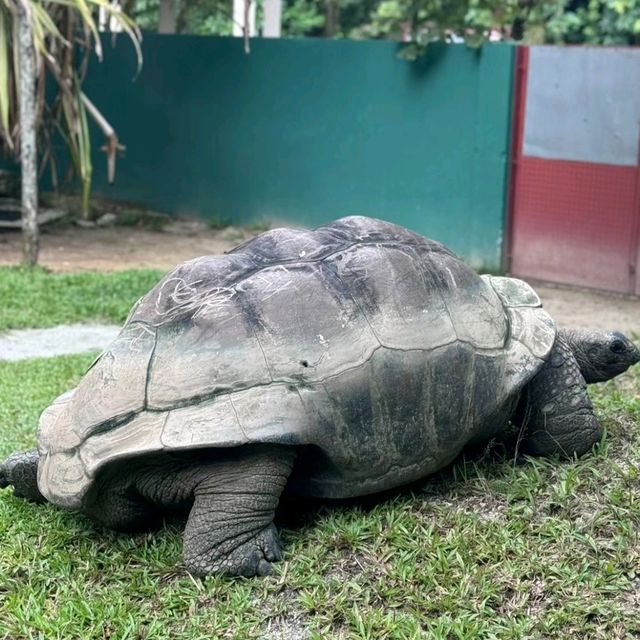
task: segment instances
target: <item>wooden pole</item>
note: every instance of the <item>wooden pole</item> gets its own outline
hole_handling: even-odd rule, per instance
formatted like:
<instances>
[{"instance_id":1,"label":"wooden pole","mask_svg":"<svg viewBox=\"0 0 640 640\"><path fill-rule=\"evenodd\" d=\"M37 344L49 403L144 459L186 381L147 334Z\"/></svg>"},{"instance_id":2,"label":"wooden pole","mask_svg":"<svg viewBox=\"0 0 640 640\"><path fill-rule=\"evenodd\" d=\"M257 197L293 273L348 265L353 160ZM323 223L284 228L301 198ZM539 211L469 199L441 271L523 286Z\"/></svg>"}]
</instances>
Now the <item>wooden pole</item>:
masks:
<instances>
[{"instance_id":1,"label":"wooden pole","mask_svg":"<svg viewBox=\"0 0 640 640\"><path fill-rule=\"evenodd\" d=\"M30 265L37 265L39 245L39 234L37 216L38 188L37 165L36 130L35 52L26 3L18 2L19 66L20 70L19 89L20 147L22 224L23 234L23 263Z\"/></svg>"}]
</instances>

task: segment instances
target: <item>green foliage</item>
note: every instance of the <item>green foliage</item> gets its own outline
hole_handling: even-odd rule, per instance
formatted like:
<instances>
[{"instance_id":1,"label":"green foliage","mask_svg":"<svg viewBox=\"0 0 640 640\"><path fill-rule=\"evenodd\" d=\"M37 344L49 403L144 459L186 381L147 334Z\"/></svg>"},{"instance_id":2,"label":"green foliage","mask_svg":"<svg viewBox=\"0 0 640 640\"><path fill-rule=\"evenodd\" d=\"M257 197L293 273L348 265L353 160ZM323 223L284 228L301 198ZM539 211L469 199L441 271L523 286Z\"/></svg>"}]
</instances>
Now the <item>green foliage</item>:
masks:
<instances>
[{"instance_id":1,"label":"green foliage","mask_svg":"<svg viewBox=\"0 0 640 640\"><path fill-rule=\"evenodd\" d=\"M158 29L159 17L159 0L130 0L125 3L125 9L141 30L148 30L155 31Z\"/></svg>"},{"instance_id":2,"label":"green foliage","mask_svg":"<svg viewBox=\"0 0 640 640\"><path fill-rule=\"evenodd\" d=\"M637 44L640 40L640 0L453 0L449 3L438 0L283 0L282 35L297 37L327 35L327 21L331 22L331 35L341 38L382 38L414 43L405 50L404 57L414 57L422 51L425 45L434 40L463 40L474 47L489 39L509 39L532 43ZM177 0L179 33L231 35L232 24L229 4L223 0ZM130 12L142 28L156 29L158 22L158 0L133 0ZM258 17L263 3L258 0Z\"/></svg>"},{"instance_id":3,"label":"green foliage","mask_svg":"<svg viewBox=\"0 0 640 640\"><path fill-rule=\"evenodd\" d=\"M336 3L339 11L339 37L365 38L385 38L414 43L409 49L409 57L430 41L463 39L472 47L489 39L510 39L532 43L568 43L633 45L640 42L640 0L456 0L444 3L439 0L383 0L360 2L341 0ZM290 0L285 11L285 33L292 35L318 35L325 21L326 2L319 0Z\"/></svg>"},{"instance_id":4,"label":"green foliage","mask_svg":"<svg viewBox=\"0 0 640 640\"><path fill-rule=\"evenodd\" d=\"M73 167L81 182L85 214L88 208L92 174L91 155L91 143L88 126L88 117L92 118L102 130L107 140L107 155L114 163L119 144L115 131L82 90L89 57L93 51L101 58L102 46L96 18L99 9L106 11L108 16L118 24L134 45L139 66L142 62L139 27L118 7L107 0L52 0L42 3L37 0L0 0L0 150L19 159L20 153L20 115L18 101L19 71L18 48L7 43L17 43L19 5L25 10L39 64L33 83L35 87L36 121L42 162L49 164L53 183L58 184L58 170L55 157L54 137L61 135L70 153Z\"/></svg>"},{"instance_id":5,"label":"green foliage","mask_svg":"<svg viewBox=\"0 0 640 640\"><path fill-rule=\"evenodd\" d=\"M436 40L459 41L463 39L469 45L476 46L489 39L521 39L525 32L537 33L540 25L544 25L563 9L565 1L539 2L523 2L519 0L459 0L443 3L438 0L382 0L373 7L367 22L352 30L351 35L389 38L413 43L404 55L412 58L412 52L419 53L424 45Z\"/></svg>"},{"instance_id":6,"label":"green foliage","mask_svg":"<svg viewBox=\"0 0 640 640\"><path fill-rule=\"evenodd\" d=\"M28 268L0 267L0 300L4 301L0 309L0 331L17 328L30 328L49 327L64 323L83 321L106 321L116 323L124 322L134 302L156 284L163 274L158 270L141 270L105 273L52 274L41 268Z\"/></svg>"},{"instance_id":7,"label":"green foliage","mask_svg":"<svg viewBox=\"0 0 640 640\"><path fill-rule=\"evenodd\" d=\"M325 24L325 17L321 10L319 3L315 0L294 0L288 3L283 7L282 24L283 33L289 36L308 36L321 34Z\"/></svg>"},{"instance_id":8,"label":"green foliage","mask_svg":"<svg viewBox=\"0 0 640 640\"><path fill-rule=\"evenodd\" d=\"M176 8L176 32L185 34L231 36L233 28L231 3L225 0L175 0ZM128 12L142 30L157 30L159 19L159 0L134 0L129 2Z\"/></svg>"},{"instance_id":9,"label":"green foliage","mask_svg":"<svg viewBox=\"0 0 640 640\"><path fill-rule=\"evenodd\" d=\"M521 40L530 44L554 43L621 45L632 45L640 42L640 0L554 0L536 1L508 0L501 2L494 0L463 0L446 4L446 11L439 2L432 0L421 0L417 3L406 0L388 0L379 4L378 15L383 5L390 4L394 6L393 15L400 14L400 18L385 23L384 16L374 16L373 23L386 24L387 32L397 27L398 23L409 18L418 41L422 38L442 37L448 33L454 33L465 38L468 43L475 44L491 36L495 38Z\"/></svg>"},{"instance_id":10,"label":"green foliage","mask_svg":"<svg viewBox=\"0 0 640 640\"><path fill-rule=\"evenodd\" d=\"M573 11L569 12L564 16L567 23L564 27L563 41L574 43L611 45L635 45L640 43L640 1L634 0L587 0Z\"/></svg>"},{"instance_id":11,"label":"green foliage","mask_svg":"<svg viewBox=\"0 0 640 640\"><path fill-rule=\"evenodd\" d=\"M226 228L231 225L231 220L229 217L223 216L214 215L207 219L207 223L210 228L216 230L221 230Z\"/></svg>"},{"instance_id":12,"label":"green foliage","mask_svg":"<svg viewBox=\"0 0 640 640\"><path fill-rule=\"evenodd\" d=\"M126 209L119 212L114 222L115 226L133 227L149 229L155 231L161 231L167 227L171 222L170 216L138 209L134 209L128 210Z\"/></svg>"},{"instance_id":13,"label":"green foliage","mask_svg":"<svg viewBox=\"0 0 640 640\"><path fill-rule=\"evenodd\" d=\"M199 35L215 34L227 36L232 34L233 26L231 18L231 4L223 0L200 0L196 2L192 0L188 2L180 2L177 23L177 28L179 33L187 32Z\"/></svg>"},{"instance_id":14,"label":"green foliage","mask_svg":"<svg viewBox=\"0 0 640 640\"><path fill-rule=\"evenodd\" d=\"M261 219L256 219L244 226L249 231L257 234L274 228L274 224L269 220L264 218L259 218Z\"/></svg>"}]
</instances>

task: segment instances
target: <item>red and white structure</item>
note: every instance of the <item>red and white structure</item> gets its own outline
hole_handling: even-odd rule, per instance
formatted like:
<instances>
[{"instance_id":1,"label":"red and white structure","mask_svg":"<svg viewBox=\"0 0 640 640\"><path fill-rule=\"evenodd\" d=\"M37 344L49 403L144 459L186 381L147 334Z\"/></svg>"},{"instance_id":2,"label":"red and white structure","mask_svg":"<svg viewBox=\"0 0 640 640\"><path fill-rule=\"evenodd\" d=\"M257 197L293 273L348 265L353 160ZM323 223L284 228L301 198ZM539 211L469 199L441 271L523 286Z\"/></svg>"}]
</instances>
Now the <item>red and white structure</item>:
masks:
<instances>
[{"instance_id":1,"label":"red and white structure","mask_svg":"<svg viewBox=\"0 0 640 640\"><path fill-rule=\"evenodd\" d=\"M640 294L640 167L639 156L640 134L640 49L542 46L518 49L514 112L513 159L511 178L509 240L509 268L514 275L632 293Z\"/></svg>"}]
</instances>

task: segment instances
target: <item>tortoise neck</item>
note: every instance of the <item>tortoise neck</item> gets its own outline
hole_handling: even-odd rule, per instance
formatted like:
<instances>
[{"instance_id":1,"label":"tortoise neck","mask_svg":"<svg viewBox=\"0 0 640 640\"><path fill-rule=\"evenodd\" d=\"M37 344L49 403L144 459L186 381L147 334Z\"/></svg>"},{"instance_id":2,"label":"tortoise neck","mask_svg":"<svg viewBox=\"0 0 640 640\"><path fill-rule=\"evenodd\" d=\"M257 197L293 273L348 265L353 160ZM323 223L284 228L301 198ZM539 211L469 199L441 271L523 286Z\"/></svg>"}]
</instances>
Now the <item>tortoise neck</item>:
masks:
<instances>
[{"instance_id":1,"label":"tortoise neck","mask_svg":"<svg viewBox=\"0 0 640 640\"><path fill-rule=\"evenodd\" d=\"M587 383L597 382L599 379L594 367L589 360L585 347L588 343L592 332L584 330L578 330L561 328L558 331L556 340L561 340L567 345L573 354L578 364L581 374Z\"/></svg>"}]
</instances>

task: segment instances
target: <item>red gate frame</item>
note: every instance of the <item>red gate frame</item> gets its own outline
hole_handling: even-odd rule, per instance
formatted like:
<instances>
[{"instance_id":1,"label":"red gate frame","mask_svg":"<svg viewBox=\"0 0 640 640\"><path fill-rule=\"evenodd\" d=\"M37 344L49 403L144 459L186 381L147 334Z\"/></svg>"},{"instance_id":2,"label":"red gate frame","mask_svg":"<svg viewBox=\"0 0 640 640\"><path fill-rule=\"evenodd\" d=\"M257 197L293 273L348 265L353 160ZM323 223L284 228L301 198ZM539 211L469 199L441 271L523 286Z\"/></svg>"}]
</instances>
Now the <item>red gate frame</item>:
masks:
<instances>
[{"instance_id":1,"label":"red gate frame","mask_svg":"<svg viewBox=\"0 0 640 640\"><path fill-rule=\"evenodd\" d=\"M512 269L515 221L519 172L522 156L523 148L529 66L529 46L518 46L516 52L513 85L513 93L510 155L506 222L504 264L506 272L510 273ZM631 234L627 264L629 269L628 294L640 295L640 122L638 122L638 156L635 175L634 204L634 209L636 213Z\"/></svg>"},{"instance_id":2,"label":"red gate frame","mask_svg":"<svg viewBox=\"0 0 640 640\"><path fill-rule=\"evenodd\" d=\"M506 238L505 269L507 273L511 273L513 252L518 173L522 151L523 142L529 61L529 48L525 46L517 46L516 51L513 86L512 120L511 127L510 172L508 184L507 218L506 223Z\"/></svg>"},{"instance_id":3,"label":"red gate frame","mask_svg":"<svg viewBox=\"0 0 640 640\"><path fill-rule=\"evenodd\" d=\"M632 239L630 248L629 259L630 291L636 295L640 295L640 259L640 121L638 124L638 150L636 172L634 202L634 209L636 213L632 233Z\"/></svg>"}]
</instances>

